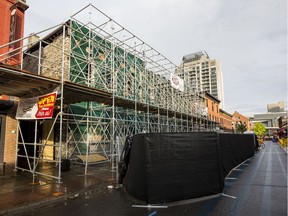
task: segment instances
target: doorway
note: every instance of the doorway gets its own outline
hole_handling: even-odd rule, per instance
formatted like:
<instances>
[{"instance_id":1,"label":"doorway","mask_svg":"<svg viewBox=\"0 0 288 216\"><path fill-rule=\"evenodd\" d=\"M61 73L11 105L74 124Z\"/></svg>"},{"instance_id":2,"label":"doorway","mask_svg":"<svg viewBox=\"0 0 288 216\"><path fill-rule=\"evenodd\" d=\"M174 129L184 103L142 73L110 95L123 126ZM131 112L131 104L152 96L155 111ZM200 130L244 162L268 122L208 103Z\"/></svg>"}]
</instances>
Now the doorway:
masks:
<instances>
[{"instance_id":1,"label":"doorway","mask_svg":"<svg viewBox=\"0 0 288 216\"><path fill-rule=\"evenodd\" d=\"M42 124L39 122L27 120L21 120L19 126L20 126L19 130L18 143L17 164L17 167L27 169L33 169L33 159L34 157L38 158L39 154L39 145L37 145L41 142L42 138ZM35 131L36 125L37 122L37 131ZM36 138L36 146L35 143L35 137Z\"/></svg>"}]
</instances>

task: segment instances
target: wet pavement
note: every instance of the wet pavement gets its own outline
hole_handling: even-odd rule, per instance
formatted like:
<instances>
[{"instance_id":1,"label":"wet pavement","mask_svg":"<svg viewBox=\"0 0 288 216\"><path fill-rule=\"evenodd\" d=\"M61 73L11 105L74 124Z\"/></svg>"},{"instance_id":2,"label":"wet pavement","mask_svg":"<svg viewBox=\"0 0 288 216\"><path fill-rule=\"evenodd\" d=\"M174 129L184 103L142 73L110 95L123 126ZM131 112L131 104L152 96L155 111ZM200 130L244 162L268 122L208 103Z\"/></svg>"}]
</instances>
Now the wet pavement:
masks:
<instances>
[{"instance_id":1,"label":"wet pavement","mask_svg":"<svg viewBox=\"0 0 288 216\"><path fill-rule=\"evenodd\" d=\"M14 176L0 176L0 215L13 214L25 211L36 206L42 206L59 200L76 197L88 190L104 185L116 185L116 181L115 172L111 172L111 168L110 164L99 164L95 165L89 166L88 171L88 175L84 176L84 166L80 165L73 165L70 171L62 172L62 182L64 183L59 184L49 179L41 177L34 179L37 184L33 184L33 177L31 173L18 171ZM58 168L56 167L45 167L43 173L51 174L53 172L57 172Z\"/></svg>"},{"instance_id":2,"label":"wet pavement","mask_svg":"<svg viewBox=\"0 0 288 216\"><path fill-rule=\"evenodd\" d=\"M91 175L83 176L83 169L72 169L71 171L63 173L63 184L57 188L57 184L42 183L42 185L34 186L29 185L32 176L22 174L12 179L5 177L0 181L1 188L0 191L0 208L11 209L15 211L6 211L6 215L79 215L124 216L147 215L145 216L162 215L170 216L195 215L244 215L273 215L282 216L287 215L287 153L276 144L271 142L266 142L266 148L256 153L254 157L248 160L233 170L227 178L225 182L225 187L223 193L215 196L208 199L188 200L180 202L159 204L158 206L148 206L143 202L134 198L127 193L124 188L118 188L110 171L104 167L89 167ZM53 192L58 190L64 194L57 197L53 196ZM13 208L13 202L15 202L19 208Z\"/></svg>"}]
</instances>

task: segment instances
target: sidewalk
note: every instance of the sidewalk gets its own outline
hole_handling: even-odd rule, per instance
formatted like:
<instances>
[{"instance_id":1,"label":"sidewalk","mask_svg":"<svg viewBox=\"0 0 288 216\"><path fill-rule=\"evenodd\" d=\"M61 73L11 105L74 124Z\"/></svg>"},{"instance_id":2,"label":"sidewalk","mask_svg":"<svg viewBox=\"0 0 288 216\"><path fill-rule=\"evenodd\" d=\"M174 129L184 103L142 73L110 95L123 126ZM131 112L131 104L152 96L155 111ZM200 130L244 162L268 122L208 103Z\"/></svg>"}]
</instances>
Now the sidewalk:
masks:
<instances>
[{"instance_id":1,"label":"sidewalk","mask_svg":"<svg viewBox=\"0 0 288 216\"><path fill-rule=\"evenodd\" d=\"M37 180L38 184L32 184L32 174L25 172L19 172L14 176L4 176L0 177L0 215L11 214L16 213L22 210L43 204L47 204L62 199L73 199L77 197L82 193L96 187L106 187L110 185L116 185L115 173L112 173L108 164L100 164L96 165L88 166L88 175L84 176L84 166L74 164L70 171L62 172L62 182L64 183L59 184L40 178Z\"/></svg>"}]
</instances>

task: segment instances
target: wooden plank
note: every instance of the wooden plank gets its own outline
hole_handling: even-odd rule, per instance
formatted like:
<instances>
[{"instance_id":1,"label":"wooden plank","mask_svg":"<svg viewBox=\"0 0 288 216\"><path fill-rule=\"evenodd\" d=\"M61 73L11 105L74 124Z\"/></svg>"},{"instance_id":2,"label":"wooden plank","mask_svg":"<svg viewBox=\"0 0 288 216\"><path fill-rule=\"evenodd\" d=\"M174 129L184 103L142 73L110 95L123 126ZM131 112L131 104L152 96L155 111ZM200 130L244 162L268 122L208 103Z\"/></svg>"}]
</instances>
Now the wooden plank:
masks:
<instances>
[{"instance_id":1,"label":"wooden plank","mask_svg":"<svg viewBox=\"0 0 288 216\"><path fill-rule=\"evenodd\" d=\"M89 154L88 156L88 160L87 162L89 163L104 161L109 159L98 154ZM86 161L86 155L77 155L77 157L83 161L84 164Z\"/></svg>"}]
</instances>

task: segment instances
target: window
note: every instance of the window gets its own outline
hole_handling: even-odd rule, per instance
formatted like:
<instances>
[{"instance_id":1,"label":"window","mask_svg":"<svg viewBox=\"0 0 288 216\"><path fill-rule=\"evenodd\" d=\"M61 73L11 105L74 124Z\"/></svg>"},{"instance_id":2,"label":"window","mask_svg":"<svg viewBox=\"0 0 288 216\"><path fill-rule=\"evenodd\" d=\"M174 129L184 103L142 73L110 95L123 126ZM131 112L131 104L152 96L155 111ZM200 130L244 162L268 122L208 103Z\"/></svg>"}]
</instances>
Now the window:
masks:
<instances>
[{"instance_id":1,"label":"window","mask_svg":"<svg viewBox=\"0 0 288 216\"><path fill-rule=\"evenodd\" d=\"M19 14L18 13L16 9L14 8L11 12L10 23L10 27L9 42L20 39L22 37L23 25L23 17ZM9 50L11 51L20 47L21 46L21 42L19 40L18 42L12 43L9 46ZM21 55L16 53L20 51L18 50L14 51L16 52L11 53L11 54L16 61L19 62L21 61Z\"/></svg>"},{"instance_id":2,"label":"window","mask_svg":"<svg viewBox=\"0 0 288 216\"><path fill-rule=\"evenodd\" d=\"M212 102L212 111L214 111L214 102Z\"/></svg>"}]
</instances>

